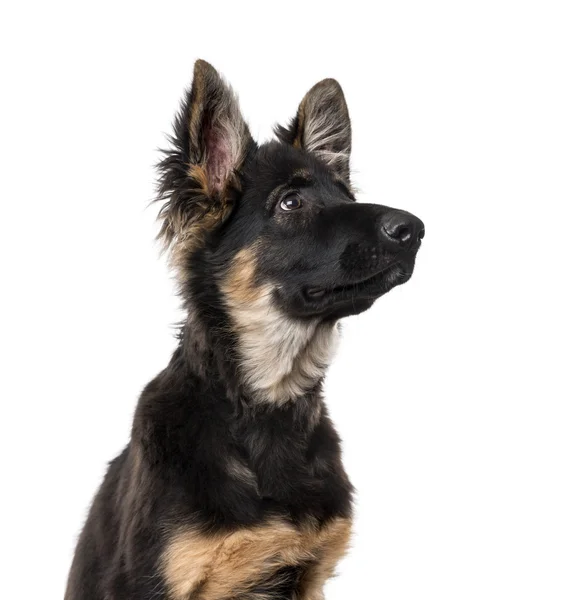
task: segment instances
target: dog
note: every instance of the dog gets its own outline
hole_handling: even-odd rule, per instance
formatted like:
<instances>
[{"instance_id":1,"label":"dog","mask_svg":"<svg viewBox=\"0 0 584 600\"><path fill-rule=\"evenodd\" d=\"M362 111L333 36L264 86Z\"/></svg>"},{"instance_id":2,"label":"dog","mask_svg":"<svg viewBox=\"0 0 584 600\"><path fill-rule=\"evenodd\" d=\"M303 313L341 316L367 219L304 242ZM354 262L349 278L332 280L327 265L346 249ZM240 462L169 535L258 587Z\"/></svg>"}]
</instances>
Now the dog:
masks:
<instances>
[{"instance_id":1,"label":"dog","mask_svg":"<svg viewBox=\"0 0 584 600\"><path fill-rule=\"evenodd\" d=\"M410 213L380 205L356 203L350 178L351 126L343 91L334 79L325 79L308 91L289 125L276 127L276 139L259 145L252 138L233 91L212 66L200 59L195 65L193 82L175 119L172 146L159 165L160 236L175 271L186 314L177 347L167 367L145 387L137 405L129 445L110 464L78 540L64 599L70 600L323 600L323 586L348 548L351 529L353 489L341 462L340 440L330 420L322 396L323 379L339 336L338 320L365 311L381 296L410 278L424 232L423 222Z\"/></svg>"}]
</instances>

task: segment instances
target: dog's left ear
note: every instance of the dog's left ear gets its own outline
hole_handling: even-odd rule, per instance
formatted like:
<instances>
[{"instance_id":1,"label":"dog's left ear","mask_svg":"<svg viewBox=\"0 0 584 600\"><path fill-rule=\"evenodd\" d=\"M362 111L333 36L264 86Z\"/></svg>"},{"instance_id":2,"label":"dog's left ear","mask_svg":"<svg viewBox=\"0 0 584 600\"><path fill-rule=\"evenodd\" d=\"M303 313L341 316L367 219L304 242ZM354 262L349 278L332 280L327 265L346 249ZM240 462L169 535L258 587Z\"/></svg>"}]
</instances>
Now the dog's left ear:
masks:
<instances>
[{"instance_id":1,"label":"dog's left ear","mask_svg":"<svg viewBox=\"0 0 584 600\"><path fill-rule=\"evenodd\" d=\"M348 183L350 178L351 127L349 114L342 88L335 79L325 79L315 85L306 95L300 104L297 114L288 127L276 126L276 134L281 141L303 149L314 154Z\"/></svg>"}]
</instances>

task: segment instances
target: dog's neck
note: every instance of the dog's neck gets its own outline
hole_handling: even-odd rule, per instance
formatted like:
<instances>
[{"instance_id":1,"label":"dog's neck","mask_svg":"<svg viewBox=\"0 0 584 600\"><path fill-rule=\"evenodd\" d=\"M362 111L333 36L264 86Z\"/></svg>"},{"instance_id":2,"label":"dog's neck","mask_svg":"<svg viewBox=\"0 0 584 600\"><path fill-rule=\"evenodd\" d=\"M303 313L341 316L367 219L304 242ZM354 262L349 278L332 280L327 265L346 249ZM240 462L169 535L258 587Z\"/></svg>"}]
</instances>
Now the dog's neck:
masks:
<instances>
[{"instance_id":1,"label":"dog's neck","mask_svg":"<svg viewBox=\"0 0 584 600\"><path fill-rule=\"evenodd\" d=\"M220 376L231 383L230 395L245 396L249 401L276 406L282 406L320 388L320 384L332 357L339 337L338 325L335 321L304 320L290 318L270 302L270 295L262 295L256 302L229 308L229 326L209 329L195 313L189 314L183 334L183 343L191 368L201 377L206 378ZM223 333L227 330L233 331L228 336Z\"/></svg>"},{"instance_id":2,"label":"dog's neck","mask_svg":"<svg viewBox=\"0 0 584 600\"><path fill-rule=\"evenodd\" d=\"M276 405L281 405L302 395L316 386L323 378L336 345L338 330L334 322L304 321L287 317L283 312L272 306L263 306L260 302L260 306L247 306L231 313L236 323L237 341L237 350L243 382L258 401Z\"/></svg>"}]
</instances>

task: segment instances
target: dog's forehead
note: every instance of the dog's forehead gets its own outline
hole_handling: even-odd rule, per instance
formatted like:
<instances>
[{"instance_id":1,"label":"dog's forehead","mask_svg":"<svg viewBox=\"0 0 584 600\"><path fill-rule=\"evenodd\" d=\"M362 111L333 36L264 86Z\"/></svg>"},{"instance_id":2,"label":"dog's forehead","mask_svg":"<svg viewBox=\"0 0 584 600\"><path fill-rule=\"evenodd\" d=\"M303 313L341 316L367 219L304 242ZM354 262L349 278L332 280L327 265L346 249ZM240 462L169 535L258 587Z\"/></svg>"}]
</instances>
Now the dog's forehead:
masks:
<instances>
[{"instance_id":1,"label":"dog's forehead","mask_svg":"<svg viewBox=\"0 0 584 600\"><path fill-rule=\"evenodd\" d=\"M252 182L266 189L270 189L288 182L300 181L316 183L330 184L335 182L335 176L333 172L308 152L290 145L277 142L269 142L259 147L251 162L250 169L252 176Z\"/></svg>"}]
</instances>

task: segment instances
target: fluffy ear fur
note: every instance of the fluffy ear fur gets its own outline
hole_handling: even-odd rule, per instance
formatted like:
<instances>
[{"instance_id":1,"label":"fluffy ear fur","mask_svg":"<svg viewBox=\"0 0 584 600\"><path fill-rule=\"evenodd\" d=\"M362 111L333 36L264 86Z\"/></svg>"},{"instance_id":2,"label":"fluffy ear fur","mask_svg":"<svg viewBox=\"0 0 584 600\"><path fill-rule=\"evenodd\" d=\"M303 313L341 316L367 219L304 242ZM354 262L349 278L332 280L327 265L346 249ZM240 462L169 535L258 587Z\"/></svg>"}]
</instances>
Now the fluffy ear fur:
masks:
<instances>
[{"instance_id":1,"label":"fluffy ear fur","mask_svg":"<svg viewBox=\"0 0 584 600\"><path fill-rule=\"evenodd\" d=\"M333 79L325 79L314 86L306 95L300 104L297 114L288 127L277 126L276 134L280 140L313 153L334 170L348 183L350 177L349 164L351 148L351 126L348 110L343 92L338 82Z\"/></svg>"},{"instance_id":2,"label":"fluffy ear fur","mask_svg":"<svg viewBox=\"0 0 584 600\"><path fill-rule=\"evenodd\" d=\"M171 140L173 146L159 165L160 176L158 200L164 201L159 216L162 221L159 237L163 239L165 246L171 248L173 263L180 268L191 253L202 245L207 234L226 220L233 206L233 191L238 185L237 174L253 141L240 111L238 101L231 87L225 83L215 69L205 61L199 60L195 63L193 84L184 101L174 123L174 135Z\"/></svg>"}]
</instances>

